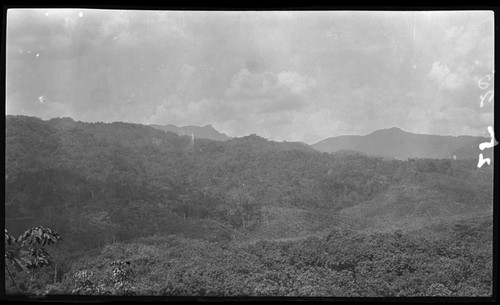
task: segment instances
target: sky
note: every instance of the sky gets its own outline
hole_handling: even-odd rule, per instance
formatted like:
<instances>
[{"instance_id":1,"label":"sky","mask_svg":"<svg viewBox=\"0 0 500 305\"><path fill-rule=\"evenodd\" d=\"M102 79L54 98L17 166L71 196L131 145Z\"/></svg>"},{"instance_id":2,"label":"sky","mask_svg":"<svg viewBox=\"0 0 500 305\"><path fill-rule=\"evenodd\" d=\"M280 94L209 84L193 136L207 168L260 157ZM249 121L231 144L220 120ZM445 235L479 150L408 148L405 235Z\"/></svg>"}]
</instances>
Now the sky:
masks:
<instances>
[{"instance_id":1,"label":"sky","mask_svg":"<svg viewBox=\"0 0 500 305\"><path fill-rule=\"evenodd\" d=\"M6 113L34 116L44 119L67 117L86 122L129 122L142 124L209 125L232 137L256 134L273 141L299 141L312 144L329 137L343 135L364 135L383 128L397 127L410 132L427 134L488 136L487 126L493 125L493 103L486 94L493 89L494 45L494 13L489 11L202 11L67 9L9 9L7 15L6 89ZM479 104L483 94L483 107Z\"/></svg>"}]
</instances>

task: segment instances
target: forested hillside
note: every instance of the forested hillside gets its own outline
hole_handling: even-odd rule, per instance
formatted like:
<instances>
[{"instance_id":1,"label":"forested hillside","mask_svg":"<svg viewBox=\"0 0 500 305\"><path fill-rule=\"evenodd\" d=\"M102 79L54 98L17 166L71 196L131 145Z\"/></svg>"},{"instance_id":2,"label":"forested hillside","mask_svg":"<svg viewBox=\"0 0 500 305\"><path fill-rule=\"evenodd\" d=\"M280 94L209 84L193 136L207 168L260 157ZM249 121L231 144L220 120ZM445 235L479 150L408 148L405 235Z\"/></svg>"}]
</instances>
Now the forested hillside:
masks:
<instances>
[{"instance_id":1,"label":"forested hillside","mask_svg":"<svg viewBox=\"0 0 500 305\"><path fill-rule=\"evenodd\" d=\"M415 159L406 161L367 156L353 152L321 153L302 143L270 141L255 135L221 141L191 138L137 124L123 123L87 123L61 118L44 121L34 117L6 116L6 165L5 206L6 228L15 235L31 226L42 225L56 230L64 239L53 251L59 262L57 274L49 267L38 271L36 284L31 285L31 290L65 294L74 290L76 271L95 270L91 283L104 285L110 261L129 260L135 273L130 279L133 294L174 295L297 295L314 296L491 295L491 215L493 199L493 165L476 168L477 160ZM455 223L468 221L462 228Z\"/></svg>"}]
</instances>

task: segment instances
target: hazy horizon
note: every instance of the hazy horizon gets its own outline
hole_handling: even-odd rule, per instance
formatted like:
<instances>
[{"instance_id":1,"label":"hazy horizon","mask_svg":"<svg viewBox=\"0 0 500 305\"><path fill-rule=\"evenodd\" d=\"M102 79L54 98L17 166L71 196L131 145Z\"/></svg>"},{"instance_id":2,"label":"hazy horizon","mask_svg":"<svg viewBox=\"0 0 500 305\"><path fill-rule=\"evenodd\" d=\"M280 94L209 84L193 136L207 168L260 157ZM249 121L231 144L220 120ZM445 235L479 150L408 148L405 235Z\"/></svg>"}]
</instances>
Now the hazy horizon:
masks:
<instances>
[{"instance_id":1,"label":"hazy horizon","mask_svg":"<svg viewBox=\"0 0 500 305\"><path fill-rule=\"evenodd\" d=\"M389 127L377 129L364 134L342 134L330 137L327 137L311 143L307 143L303 141L290 141L285 139L283 140L276 140L268 138L262 135L257 133L253 133L245 134L238 136L232 136L221 131L216 129L212 124L200 125L189 125L163 124L146 124L134 122L120 121L110 121L112 122L96 121L92 122L88 121L78 120L68 116L64 117L56 117L44 119L39 117L33 116L29 117L35 117L44 121L48 121L54 119L61 119L70 118L76 122L89 123L103 123L107 124L116 123L120 123L137 124L145 126L155 125L160 126L165 126L170 125L175 126L179 128L188 127L206 127L210 126L220 133L225 134L231 138L239 138L254 135L264 138L270 141L281 142L299 142L304 143L309 145L313 145L330 138L348 136L366 136L378 131L392 129L396 128L401 130L404 132L411 133L417 135L449 136L458 137L464 136L477 137L482 137L488 140L488 136L480 135L479 136L459 134L459 135L440 134L422 133L417 133L405 130L396 126ZM14 115L19 115L17 114L11 114Z\"/></svg>"},{"instance_id":2,"label":"hazy horizon","mask_svg":"<svg viewBox=\"0 0 500 305\"><path fill-rule=\"evenodd\" d=\"M488 92L478 87L478 81L493 72L494 19L491 11L390 12L374 11L304 11L242 12L148 11L85 9L10 9L7 15L6 113L33 116L46 120L57 117L66 117L85 122L127 122L148 125L211 126L233 138L254 134L276 141L299 141L312 144L327 138L342 135L366 135L376 130L397 127L408 132L422 134L488 136L487 126L493 125L493 104L486 102L482 109L479 104L481 94Z\"/></svg>"}]
</instances>

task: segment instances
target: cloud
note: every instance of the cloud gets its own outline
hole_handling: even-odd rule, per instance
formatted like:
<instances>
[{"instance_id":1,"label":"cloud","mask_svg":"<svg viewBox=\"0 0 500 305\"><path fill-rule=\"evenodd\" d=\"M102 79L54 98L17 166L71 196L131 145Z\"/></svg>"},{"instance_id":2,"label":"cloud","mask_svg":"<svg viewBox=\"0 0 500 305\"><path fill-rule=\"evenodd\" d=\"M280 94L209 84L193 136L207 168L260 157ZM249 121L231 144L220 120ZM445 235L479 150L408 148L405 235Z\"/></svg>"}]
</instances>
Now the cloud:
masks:
<instances>
[{"instance_id":1,"label":"cloud","mask_svg":"<svg viewBox=\"0 0 500 305\"><path fill-rule=\"evenodd\" d=\"M291 111L297 111L305 107L307 103L304 98L299 95L293 94L284 95L279 97L274 100L270 101L266 101L266 104L260 112L261 113L273 113Z\"/></svg>"},{"instance_id":2,"label":"cloud","mask_svg":"<svg viewBox=\"0 0 500 305\"><path fill-rule=\"evenodd\" d=\"M223 132L236 136L242 136L253 132L263 135L275 136L281 139L277 134L286 133L284 125L292 128L294 115L308 107L307 96L309 91L316 85L313 79L292 71L283 71L277 74L269 71L265 71L258 73L253 73L244 68L232 77L224 94L223 98L202 98L187 101L179 95L173 95L165 99L157 108L155 113L150 117L150 121L159 124L171 123L184 125L188 124L199 125L212 124L221 128ZM182 69L181 75L187 79L192 75L196 74L195 69L186 65Z\"/></svg>"},{"instance_id":3,"label":"cloud","mask_svg":"<svg viewBox=\"0 0 500 305\"><path fill-rule=\"evenodd\" d=\"M326 137L344 134L367 134L378 128L397 126L409 131L454 134L464 129L482 134L481 129L472 123L487 123L479 114L491 112L492 104L479 109L479 96L484 92L477 87L478 80L493 71L494 20L492 12L318 12L228 12L97 10L9 10L7 24L6 101L9 114L20 113L42 117L75 115L75 119L87 121L104 121L121 120L150 124L204 125L210 124L232 136L260 133L276 139L316 141ZM44 96L43 104L37 99Z\"/></svg>"},{"instance_id":4,"label":"cloud","mask_svg":"<svg viewBox=\"0 0 500 305\"><path fill-rule=\"evenodd\" d=\"M197 117L202 117L209 118L211 115L218 119L229 119L233 117L250 113L265 113L296 110L302 107L306 104L301 94L307 90L307 85L301 82L306 79L295 74L285 73L276 75L267 71L260 74L252 74L248 70L244 69L234 76L229 86L223 99L211 98L204 98L187 102L177 95L173 95L167 98L157 107L157 112L150 118L153 120L158 120L158 118L168 113L169 117L179 120ZM192 68L185 66L183 69L184 80L180 82L180 87L188 84L189 74L194 73ZM294 84L297 88L291 88Z\"/></svg>"},{"instance_id":5,"label":"cloud","mask_svg":"<svg viewBox=\"0 0 500 305\"><path fill-rule=\"evenodd\" d=\"M445 41L449 43L445 44L454 50L452 54L457 60L465 58L469 56L471 52L475 50L479 41L482 37L478 22L469 22L469 23L451 26L451 27L445 30Z\"/></svg>"},{"instance_id":6,"label":"cloud","mask_svg":"<svg viewBox=\"0 0 500 305\"><path fill-rule=\"evenodd\" d=\"M237 100L235 101L258 99L267 97L272 98L277 93L277 89L276 85L278 81L277 77L272 72L264 72L259 74L253 73L244 68L240 72L233 76L229 88L225 91L225 95L232 100Z\"/></svg>"},{"instance_id":7,"label":"cloud","mask_svg":"<svg viewBox=\"0 0 500 305\"><path fill-rule=\"evenodd\" d=\"M431 70L427 76L432 80L438 85L440 89L445 90L454 90L461 89L465 83L464 76L457 73L453 73L446 65L442 64L438 61L433 63Z\"/></svg>"},{"instance_id":8,"label":"cloud","mask_svg":"<svg viewBox=\"0 0 500 305\"><path fill-rule=\"evenodd\" d=\"M482 76L487 73L491 73L493 68L494 30L493 16L492 12L455 12L442 19L440 25L436 27L436 31L429 33L432 44L426 47L427 50L434 50L433 56L435 59L434 64L438 62L449 69L451 74L449 79L446 79L445 87L453 87L462 81L465 82L479 75Z\"/></svg>"},{"instance_id":9,"label":"cloud","mask_svg":"<svg viewBox=\"0 0 500 305\"><path fill-rule=\"evenodd\" d=\"M314 79L301 75L299 73L291 71L282 71L277 75L278 81L278 85L287 88L291 93L296 94L300 94L309 90L313 88L316 82Z\"/></svg>"},{"instance_id":10,"label":"cloud","mask_svg":"<svg viewBox=\"0 0 500 305\"><path fill-rule=\"evenodd\" d=\"M8 19L9 26L7 30L7 45L10 52L20 49L36 54L43 54L45 57L54 59L65 58L73 58L87 54L93 50L98 44L96 39L100 37L99 20L95 18L78 18L78 10L63 9L58 10L9 10Z\"/></svg>"},{"instance_id":11,"label":"cloud","mask_svg":"<svg viewBox=\"0 0 500 305\"><path fill-rule=\"evenodd\" d=\"M270 112L289 111L298 110L307 104L306 100L308 92L315 86L315 80L292 71L283 71L277 74L269 71L265 71L261 73L253 73L244 68L232 78L229 88L225 91L225 95L228 101L232 102L250 104L259 112L266 113Z\"/></svg>"}]
</instances>

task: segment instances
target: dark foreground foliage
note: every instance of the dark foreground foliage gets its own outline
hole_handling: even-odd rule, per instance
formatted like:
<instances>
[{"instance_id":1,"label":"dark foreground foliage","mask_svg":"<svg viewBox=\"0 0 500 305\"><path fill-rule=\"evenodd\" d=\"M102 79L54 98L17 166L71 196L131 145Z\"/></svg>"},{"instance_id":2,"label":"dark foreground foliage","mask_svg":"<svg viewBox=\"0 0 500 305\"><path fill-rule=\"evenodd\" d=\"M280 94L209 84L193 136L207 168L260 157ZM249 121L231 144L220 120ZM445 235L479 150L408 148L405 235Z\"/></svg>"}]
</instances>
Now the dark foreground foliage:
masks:
<instances>
[{"instance_id":1,"label":"dark foreground foliage","mask_svg":"<svg viewBox=\"0 0 500 305\"><path fill-rule=\"evenodd\" d=\"M172 236L152 236L129 243L119 243L105 246L97 255L83 257L73 262L59 283L51 284L40 277L39 289L51 294L194 296L324 296L349 297L354 296L371 297L416 296L492 296L492 222L484 219L448 226L437 226L406 233L399 232L363 234L343 229L335 229L322 238L314 237L299 241L264 241L243 245L211 242Z\"/></svg>"}]
</instances>

